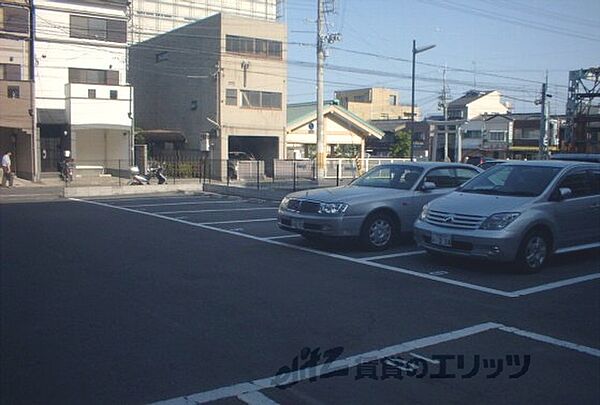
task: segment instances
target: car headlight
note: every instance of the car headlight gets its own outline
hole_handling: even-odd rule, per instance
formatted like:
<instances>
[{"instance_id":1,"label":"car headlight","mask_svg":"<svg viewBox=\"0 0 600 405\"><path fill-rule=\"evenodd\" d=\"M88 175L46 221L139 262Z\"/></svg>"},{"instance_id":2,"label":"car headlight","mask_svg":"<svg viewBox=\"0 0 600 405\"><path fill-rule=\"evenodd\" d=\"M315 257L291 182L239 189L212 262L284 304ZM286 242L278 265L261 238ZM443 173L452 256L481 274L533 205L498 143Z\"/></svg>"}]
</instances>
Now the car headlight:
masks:
<instances>
[{"instance_id":1,"label":"car headlight","mask_svg":"<svg viewBox=\"0 0 600 405\"><path fill-rule=\"evenodd\" d=\"M348 204L342 203L320 203L320 207L318 212L321 214L335 215L344 213L348 208Z\"/></svg>"},{"instance_id":2,"label":"car headlight","mask_svg":"<svg viewBox=\"0 0 600 405\"><path fill-rule=\"evenodd\" d=\"M503 229L515 220L521 213L515 212L509 212L507 213L500 213L494 214L490 216L484 221L480 227L480 229L489 230L499 230Z\"/></svg>"},{"instance_id":3,"label":"car headlight","mask_svg":"<svg viewBox=\"0 0 600 405\"><path fill-rule=\"evenodd\" d=\"M425 204L422 209L421 214L420 212L419 219L421 220L425 220L427 216L429 208L429 204Z\"/></svg>"},{"instance_id":4,"label":"car headlight","mask_svg":"<svg viewBox=\"0 0 600 405\"><path fill-rule=\"evenodd\" d=\"M282 209L287 209L288 205L290 199L288 197L284 197L280 204L279 208Z\"/></svg>"}]
</instances>

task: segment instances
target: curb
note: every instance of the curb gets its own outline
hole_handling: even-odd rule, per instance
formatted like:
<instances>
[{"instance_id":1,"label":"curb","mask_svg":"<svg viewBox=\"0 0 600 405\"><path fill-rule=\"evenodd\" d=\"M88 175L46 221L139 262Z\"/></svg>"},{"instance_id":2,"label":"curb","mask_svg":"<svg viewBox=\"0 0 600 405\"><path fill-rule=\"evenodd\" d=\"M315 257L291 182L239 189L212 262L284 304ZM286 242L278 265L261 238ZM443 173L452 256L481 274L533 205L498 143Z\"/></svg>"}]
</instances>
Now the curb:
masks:
<instances>
[{"instance_id":1,"label":"curb","mask_svg":"<svg viewBox=\"0 0 600 405\"><path fill-rule=\"evenodd\" d=\"M185 192L199 192L203 191L202 184L176 184L174 185L168 184L166 185L153 185L131 186L102 186L80 187L65 187L63 197L68 198L94 197L105 196L135 195L146 194L168 193Z\"/></svg>"}]
</instances>

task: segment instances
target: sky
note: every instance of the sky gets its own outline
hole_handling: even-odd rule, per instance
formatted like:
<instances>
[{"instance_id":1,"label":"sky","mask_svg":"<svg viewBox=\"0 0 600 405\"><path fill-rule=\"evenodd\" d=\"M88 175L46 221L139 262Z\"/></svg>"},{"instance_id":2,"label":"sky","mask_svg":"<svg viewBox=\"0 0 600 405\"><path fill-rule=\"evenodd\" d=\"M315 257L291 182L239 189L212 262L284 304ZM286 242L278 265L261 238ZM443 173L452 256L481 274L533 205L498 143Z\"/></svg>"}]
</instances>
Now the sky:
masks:
<instances>
[{"instance_id":1,"label":"sky","mask_svg":"<svg viewBox=\"0 0 600 405\"><path fill-rule=\"evenodd\" d=\"M410 104L412 41L416 39L417 47L435 44L433 49L417 54L415 102L426 115L440 114L438 103L443 84L444 65L451 100L471 89L500 91L514 107L514 112L537 112L540 108L533 103L540 95L547 70L548 76L551 114L564 113L569 71L600 65L600 0L325 0L334 2L336 11L327 15L327 32L341 34L342 40L328 46L325 73L325 99L332 99L335 90L369 87L387 87L399 90L401 104ZM288 25L288 103L314 101L316 97L316 47L316 32L317 0L285 0L285 21Z\"/></svg>"}]
</instances>

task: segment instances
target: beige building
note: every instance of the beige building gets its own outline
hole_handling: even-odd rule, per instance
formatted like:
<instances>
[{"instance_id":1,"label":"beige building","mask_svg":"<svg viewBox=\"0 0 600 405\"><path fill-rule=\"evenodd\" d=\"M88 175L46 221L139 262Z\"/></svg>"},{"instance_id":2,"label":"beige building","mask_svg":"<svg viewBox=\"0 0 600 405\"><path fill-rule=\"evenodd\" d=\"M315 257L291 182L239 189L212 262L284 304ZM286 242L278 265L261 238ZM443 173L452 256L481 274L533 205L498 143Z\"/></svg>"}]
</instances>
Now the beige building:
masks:
<instances>
[{"instance_id":1,"label":"beige building","mask_svg":"<svg viewBox=\"0 0 600 405\"><path fill-rule=\"evenodd\" d=\"M472 90L467 92L461 97L454 100L449 103L447 113L448 120L470 120L480 115L503 114L507 114L510 109L510 105L501 101L501 93L497 91L482 91Z\"/></svg>"},{"instance_id":2,"label":"beige building","mask_svg":"<svg viewBox=\"0 0 600 405\"><path fill-rule=\"evenodd\" d=\"M33 84L30 78L30 54L31 50L30 33L30 2L26 0L11 0L0 3L0 155L9 151L13 152L12 163L17 176L28 179L33 180L36 172L35 163L35 153L33 105Z\"/></svg>"},{"instance_id":3,"label":"beige building","mask_svg":"<svg viewBox=\"0 0 600 405\"><path fill-rule=\"evenodd\" d=\"M365 120L378 120L411 119L411 105L400 104L400 93L396 90L385 88L366 88L341 91L335 91L335 97L343 107ZM420 119L420 110L415 106L415 120Z\"/></svg>"},{"instance_id":4,"label":"beige building","mask_svg":"<svg viewBox=\"0 0 600 405\"><path fill-rule=\"evenodd\" d=\"M286 122L287 82L286 51L287 27L283 24L223 14L218 14L132 46L130 52L130 79L135 88L136 126L146 131L165 130L179 132L185 139L185 148L199 151L205 148L206 135L210 134L210 158L226 160L231 152L246 152L261 160L268 162L283 156L283 138ZM164 142L162 146L168 149L170 142Z\"/></svg>"}]
</instances>

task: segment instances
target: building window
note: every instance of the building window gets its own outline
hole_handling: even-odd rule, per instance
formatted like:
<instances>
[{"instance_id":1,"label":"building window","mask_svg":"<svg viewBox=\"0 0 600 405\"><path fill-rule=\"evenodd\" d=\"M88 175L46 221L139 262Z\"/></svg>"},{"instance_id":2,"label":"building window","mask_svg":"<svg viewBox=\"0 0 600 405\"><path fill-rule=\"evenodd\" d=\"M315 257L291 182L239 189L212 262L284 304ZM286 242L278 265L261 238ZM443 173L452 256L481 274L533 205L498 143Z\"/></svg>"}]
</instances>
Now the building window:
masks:
<instances>
[{"instance_id":1,"label":"building window","mask_svg":"<svg viewBox=\"0 0 600 405\"><path fill-rule=\"evenodd\" d=\"M29 33L29 13L27 9L20 7L0 6L0 30L9 32L22 33Z\"/></svg>"},{"instance_id":2,"label":"building window","mask_svg":"<svg viewBox=\"0 0 600 405\"><path fill-rule=\"evenodd\" d=\"M114 100L118 99L118 91L116 90L110 90L110 99Z\"/></svg>"},{"instance_id":3,"label":"building window","mask_svg":"<svg viewBox=\"0 0 600 405\"><path fill-rule=\"evenodd\" d=\"M84 69L74 68L69 68L69 83L97 84L104 85L119 85L119 71L105 70Z\"/></svg>"},{"instance_id":4,"label":"building window","mask_svg":"<svg viewBox=\"0 0 600 405\"><path fill-rule=\"evenodd\" d=\"M88 89L88 98L93 99L97 98L96 97L96 90L94 89Z\"/></svg>"},{"instance_id":5,"label":"building window","mask_svg":"<svg viewBox=\"0 0 600 405\"><path fill-rule=\"evenodd\" d=\"M237 90L235 89L226 89L226 105L228 105L237 106L238 102L237 97Z\"/></svg>"},{"instance_id":6,"label":"building window","mask_svg":"<svg viewBox=\"0 0 600 405\"><path fill-rule=\"evenodd\" d=\"M226 35L226 51L229 52L257 56L266 58L281 59L282 57L282 43L278 41L246 37L230 35Z\"/></svg>"},{"instance_id":7,"label":"building window","mask_svg":"<svg viewBox=\"0 0 600 405\"><path fill-rule=\"evenodd\" d=\"M242 107L253 108L276 109L281 109L282 103L282 94L274 92L250 91L241 90L242 100Z\"/></svg>"},{"instance_id":8,"label":"building window","mask_svg":"<svg viewBox=\"0 0 600 405\"><path fill-rule=\"evenodd\" d=\"M196 111L198 108L198 101L196 100L192 100L191 103L191 109L192 111Z\"/></svg>"},{"instance_id":9,"label":"building window","mask_svg":"<svg viewBox=\"0 0 600 405\"><path fill-rule=\"evenodd\" d=\"M489 139L495 141L505 141L505 132L503 131L490 131Z\"/></svg>"},{"instance_id":10,"label":"building window","mask_svg":"<svg viewBox=\"0 0 600 405\"><path fill-rule=\"evenodd\" d=\"M394 106L397 104L397 96L395 95L389 95L389 100L388 98L389 105Z\"/></svg>"},{"instance_id":11,"label":"building window","mask_svg":"<svg viewBox=\"0 0 600 405\"><path fill-rule=\"evenodd\" d=\"M126 41L126 21L87 17L71 15L70 18L70 37L75 38L91 39L101 41L125 43Z\"/></svg>"},{"instance_id":12,"label":"building window","mask_svg":"<svg viewBox=\"0 0 600 405\"><path fill-rule=\"evenodd\" d=\"M479 130L467 130L464 134L463 138L481 138L482 136L482 132Z\"/></svg>"},{"instance_id":13,"label":"building window","mask_svg":"<svg viewBox=\"0 0 600 405\"><path fill-rule=\"evenodd\" d=\"M7 95L9 99L16 99L20 98L20 90L19 86L8 86L7 89Z\"/></svg>"},{"instance_id":14,"label":"building window","mask_svg":"<svg viewBox=\"0 0 600 405\"><path fill-rule=\"evenodd\" d=\"M17 64L0 64L0 80L11 80L16 81L21 80L21 66Z\"/></svg>"},{"instance_id":15,"label":"building window","mask_svg":"<svg viewBox=\"0 0 600 405\"><path fill-rule=\"evenodd\" d=\"M160 52L155 54L155 63L158 63L163 62L168 60L168 52L166 51L162 52Z\"/></svg>"}]
</instances>

